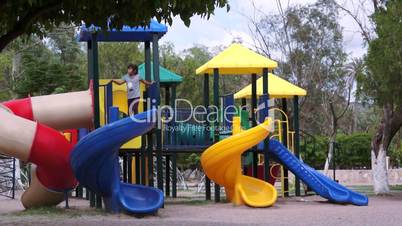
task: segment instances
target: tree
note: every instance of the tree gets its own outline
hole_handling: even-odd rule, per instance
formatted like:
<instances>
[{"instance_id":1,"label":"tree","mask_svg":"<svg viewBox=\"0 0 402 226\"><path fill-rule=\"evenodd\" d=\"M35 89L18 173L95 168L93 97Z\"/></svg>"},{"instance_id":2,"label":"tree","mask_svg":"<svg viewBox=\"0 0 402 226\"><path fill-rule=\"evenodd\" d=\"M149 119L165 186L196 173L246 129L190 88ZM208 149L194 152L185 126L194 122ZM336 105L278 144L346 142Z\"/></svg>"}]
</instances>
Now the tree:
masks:
<instances>
[{"instance_id":1,"label":"tree","mask_svg":"<svg viewBox=\"0 0 402 226\"><path fill-rule=\"evenodd\" d=\"M182 62L182 60L179 54L176 53L174 44L170 42L164 42L160 47L160 53L159 51L160 59L160 65L170 70L175 71L179 66Z\"/></svg>"},{"instance_id":2,"label":"tree","mask_svg":"<svg viewBox=\"0 0 402 226\"><path fill-rule=\"evenodd\" d=\"M127 66L131 63L135 64L139 64L143 63L144 56L144 52L139 49L139 44L134 42L115 42L111 43L99 43L99 69L101 78L120 78L127 73Z\"/></svg>"},{"instance_id":3,"label":"tree","mask_svg":"<svg viewBox=\"0 0 402 226\"><path fill-rule=\"evenodd\" d=\"M377 194L389 192L388 178L386 166L386 153L393 138L400 129L402 125L402 97L401 93L402 79L402 2L397 0L388 0L386 5L377 9L372 18L375 24L375 30L377 37L369 42L369 50L366 58L367 70L359 76L358 82L360 94L364 95L372 100L382 108L382 118L371 143L371 155L373 175L374 190Z\"/></svg>"},{"instance_id":4,"label":"tree","mask_svg":"<svg viewBox=\"0 0 402 226\"><path fill-rule=\"evenodd\" d=\"M51 49L57 59L57 62L61 65L63 77L64 80L61 87L58 87L55 92L59 93L83 89L85 88L84 83L87 71L87 60L85 55L76 39L76 27L69 25L61 25L50 32L48 36Z\"/></svg>"},{"instance_id":5,"label":"tree","mask_svg":"<svg viewBox=\"0 0 402 226\"><path fill-rule=\"evenodd\" d=\"M131 26L140 25L147 25L152 18L172 24L173 17L179 15L187 26L190 24L190 19L194 14L209 18L217 7L226 7L229 11L229 6L226 0L202 0L198 1L186 0L179 1L173 0L155 1L146 0L130 1L109 1L105 0L93 1L86 0L82 1L36 0L24 0L20 1L8 0L4 0L0 2L0 34L0 52L4 49L6 45L18 37L24 34L30 35L33 34L43 38L47 31L62 24L71 24L80 25L83 20L87 24L95 24L105 29L108 27L108 21L110 18L112 27L121 27L124 23Z\"/></svg>"},{"instance_id":6,"label":"tree","mask_svg":"<svg viewBox=\"0 0 402 226\"><path fill-rule=\"evenodd\" d=\"M21 55L21 72L18 77L15 78L13 86L13 90L19 97L23 97L35 95L42 95L49 94L55 91L56 88L60 86L63 81L63 73L61 65L57 61L56 57L52 53L44 44L43 44L23 52Z\"/></svg>"},{"instance_id":7,"label":"tree","mask_svg":"<svg viewBox=\"0 0 402 226\"><path fill-rule=\"evenodd\" d=\"M202 100L203 96L201 86L202 88L202 76L195 74L196 69L202 65L209 60L212 56L207 47L203 46L195 46L190 48L183 51L184 56L182 62L174 71L183 76L183 82L178 88L178 96L190 100L194 104L203 104Z\"/></svg>"},{"instance_id":8,"label":"tree","mask_svg":"<svg viewBox=\"0 0 402 226\"><path fill-rule=\"evenodd\" d=\"M349 70L346 64L347 56L343 49L343 41L342 30L338 22L338 11L333 1L319 1L313 4L283 8L280 0L276 0L279 14L275 15L264 15L259 21L250 17L251 24L250 28L254 36L256 47L263 54L269 57L274 51L279 64L277 72L307 90L308 96L302 99L301 106L301 118L302 126L314 134L324 134L330 137L328 155L324 169L328 170L332 156L334 145L341 120L349 109L352 89L355 74Z\"/></svg>"},{"instance_id":9,"label":"tree","mask_svg":"<svg viewBox=\"0 0 402 226\"><path fill-rule=\"evenodd\" d=\"M0 102L10 99L10 91L11 91L8 86L8 85L5 74L6 75L7 75L11 73L12 69L12 52L8 51L4 51L3 54L0 54Z\"/></svg>"},{"instance_id":10,"label":"tree","mask_svg":"<svg viewBox=\"0 0 402 226\"><path fill-rule=\"evenodd\" d=\"M47 41L41 41L38 37L34 36L24 41L19 38L6 48L5 54L0 54L9 61L8 65L5 69L3 75L7 84L8 89L17 97L25 97L28 95L40 95L65 92L77 90L82 90L84 87L84 80L86 72L85 56L75 38L75 28L70 26L64 26L53 29L55 30L48 35Z\"/></svg>"}]
</instances>

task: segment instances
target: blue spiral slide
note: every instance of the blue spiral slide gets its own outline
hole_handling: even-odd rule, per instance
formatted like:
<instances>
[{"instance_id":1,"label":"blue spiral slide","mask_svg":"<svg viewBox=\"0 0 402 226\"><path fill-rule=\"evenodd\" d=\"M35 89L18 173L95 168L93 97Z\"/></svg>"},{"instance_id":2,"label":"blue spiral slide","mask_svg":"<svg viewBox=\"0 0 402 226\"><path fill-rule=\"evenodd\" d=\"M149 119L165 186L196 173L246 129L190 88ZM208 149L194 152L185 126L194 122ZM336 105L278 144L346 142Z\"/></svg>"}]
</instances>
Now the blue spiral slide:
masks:
<instances>
[{"instance_id":1,"label":"blue spiral slide","mask_svg":"<svg viewBox=\"0 0 402 226\"><path fill-rule=\"evenodd\" d=\"M70 160L75 176L81 185L102 196L104 201L106 210L113 213L126 212L136 214L151 214L156 212L163 205L164 199L162 191L158 189L141 185L129 184L120 181L120 169L118 159L119 150L122 145L133 138L141 135L151 130L156 124L150 120L145 120L155 112L149 111L131 117L125 118L102 127L90 133L81 140L75 147L70 156Z\"/></svg>"},{"instance_id":2,"label":"blue spiral slide","mask_svg":"<svg viewBox=\"0 0 402 226\"><path fill-rule=\"evenodd\" d=\"M293 173L298 177L314 191L321 196L327 199L332 202L345 204L349 203L360 206L364 206L368 205L368 200L367 196L360 194L349 189L339 184L315 170L307 165L303 163L294 155L290 152L278 141L272 138L269 142L269 152L275 155L284 166L285 166Z\"/></svg>"}]
</instances>

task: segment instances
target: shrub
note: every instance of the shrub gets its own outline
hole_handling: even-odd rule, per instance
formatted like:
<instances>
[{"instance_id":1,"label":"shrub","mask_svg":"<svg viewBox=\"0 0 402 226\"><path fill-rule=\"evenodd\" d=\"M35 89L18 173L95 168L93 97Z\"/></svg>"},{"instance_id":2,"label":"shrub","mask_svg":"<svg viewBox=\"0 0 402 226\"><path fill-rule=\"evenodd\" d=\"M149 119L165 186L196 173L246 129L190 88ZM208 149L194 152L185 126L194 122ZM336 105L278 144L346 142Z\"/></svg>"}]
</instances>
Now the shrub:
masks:
<instances>
[{"instance_id":1,"label":"shrub","mask_svg":"<svg viewBox=\"0 0 402 226\"><path fill-rule=\"evenodd\" d=\"M362 169L362 168L369 169L371 168L371 135L366 133L355 133L351 135L341 135L337 136L337 141L338 147L335 154L337 168L346 169L351 169L355 168Z\"/></svg>"},{"instance_id":2,"label":"shrub","mask_svg":"<svg viewBox=\"0 0 402 226\"><path fill-rule=\"evenodd\" d=\"M401 146L402 140L397 136L396 136L391 143L388 151L388 155L390 158L390 166L388 167L400 167L402 163L402 144ZM400 139L399 142L398 144L398 139Z\"/></svg>"},{"instance_id":3,"label":"shrub","mask_svg":"<svg viewBox=\"0 0 402 226\"><path fill-rule=\"evenodd\" d=\"M366 133L353 133L355 134L347 135L341 134L337 136L337 142L335 148L335 152L336 168L343 169L365 168L369 169L371 165L370 158L370 149L371 135ZM323 169L327 155L329 142L328 141L328 137L316 136L313 138L307 139L307 142L302 139L301 144L301 155L304 161L308 164L315 168L319 169Z\"/></svg>"}]
</instances>

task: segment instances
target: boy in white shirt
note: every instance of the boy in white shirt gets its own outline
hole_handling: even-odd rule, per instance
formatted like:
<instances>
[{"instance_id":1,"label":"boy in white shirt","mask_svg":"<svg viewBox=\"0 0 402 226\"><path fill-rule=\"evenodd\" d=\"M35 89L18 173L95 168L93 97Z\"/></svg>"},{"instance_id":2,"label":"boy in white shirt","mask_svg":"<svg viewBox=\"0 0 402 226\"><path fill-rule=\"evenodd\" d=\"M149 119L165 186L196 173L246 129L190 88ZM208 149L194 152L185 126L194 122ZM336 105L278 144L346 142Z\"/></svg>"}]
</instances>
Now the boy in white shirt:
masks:
<instances>
[{"instance_id":1,"label":"boy in white shirt","mask_svg":"<svg viewBox=\"0 0 402 226\"><path fill-rule=\"evenodd\" d=\"M148 86L152 84L154 82L141 79L138 73L138 66L133 64L128 64L127 74L122 77L122 78L127 84L127 93L128 103L129 115L134 115L138 113L138 105L140 97L140 82L141 82Z\"/></svg>"}]
</instances>

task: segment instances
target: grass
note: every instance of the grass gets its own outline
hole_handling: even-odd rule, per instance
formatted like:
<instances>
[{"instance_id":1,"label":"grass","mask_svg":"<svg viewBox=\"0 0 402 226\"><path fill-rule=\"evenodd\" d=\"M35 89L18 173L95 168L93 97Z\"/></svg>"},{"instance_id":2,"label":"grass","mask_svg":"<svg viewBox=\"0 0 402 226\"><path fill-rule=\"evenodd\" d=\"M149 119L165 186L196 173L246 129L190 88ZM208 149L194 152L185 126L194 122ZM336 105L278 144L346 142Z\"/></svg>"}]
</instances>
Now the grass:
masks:
<instances>
[{"instance_id":1,"label":"grass","mask_svg":"<svg viewBox=\"0 0 402 226\"><path fill-rule=\"evenodd\" d=\"M373 190L373 187L369 185L358 185L354 186L349 186L347 187L357 192L365 194L369 196L374 196L375 194ZM393 193L398 193L402 192L402 185L391 185L390 188L390 195L395 194Z\"/></svg>"},{"instance_id":2,"label":"grass","mask_svg":"<svg viewBox=\"0 0 402 226\"><path fill-rule=\"evenodd\" d=\"M39 216L60 217L72 217L89 216L102 215L106 215L107 213L102 210L94 209L73 208L65 209L66 208L56 207L41 207L37 208L33 208L18 212L10 213L9 216Z\"/></svg>"},{"instance_id":3,"label":"grass","mask_svg":"<svg viewBox=\"0 0 402 226\"><path fill-rule=\"evenodd\" d=\"M370 196L375 196L374 189L373 191L373 186L369 185L355 185L351 186L345 186L348 188L354 191ZM390 187L390 191L389 195L391 195L397 193L402 193L402 185L391 185ZM289 191L291 196L295 195L295 191L294 186L290 186L292 185L288 186L290 187ZM301 194L304 195L304 186L301 186ZM281 194L281 187L277 187L278 193L279 194ZM311 195L316 194L312 191L309 191L308 194Z\"/></svg>"},{"instance_id":4,"label":"grass","mask_svg":"<svg viewBox=\"0 0 402 226\"><path fill-rule=\"evenodd\" d=\"M195 197L187 196L180 196L176 198L172 198L168 197L165 198L165 204L172 205L187 205L194 206L201 205L205 205L210 204L215 202L210 200L205 200L205 194L203 194L203 195ZM221 196L221 200L225 200L225 197Z\"/></svg>"},{"instance_id":5,"label":"grass","mask_svg":"<svg viewBox=\"0 0 402 226\"><path fill-rule=\"evenodd\" d=\"M210 204L215 202L211 201L203 200L196 199L184 198L180 198L176 200L171 199L169 200L165 200L165 204L172 205L187 205L194 206L205 205Z\"/></svg>"}]
</instances>

